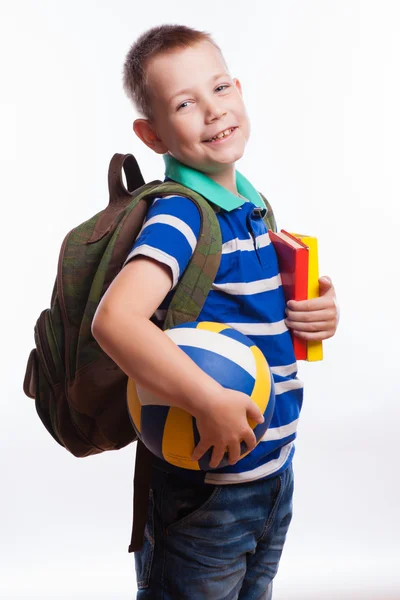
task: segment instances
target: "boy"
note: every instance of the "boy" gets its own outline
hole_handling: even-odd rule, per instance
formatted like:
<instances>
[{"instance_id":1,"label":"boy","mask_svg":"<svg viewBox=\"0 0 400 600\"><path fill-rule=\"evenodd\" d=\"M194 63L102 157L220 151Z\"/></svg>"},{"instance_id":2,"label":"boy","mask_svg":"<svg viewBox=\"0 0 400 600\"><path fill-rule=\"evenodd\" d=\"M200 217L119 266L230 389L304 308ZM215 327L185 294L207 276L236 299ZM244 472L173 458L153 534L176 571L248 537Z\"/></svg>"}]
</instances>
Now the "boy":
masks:
<instances>
[{"instance_id":1,"label":"boy","mask_svg":"<svg viewBox=\"0 0 400 600\"><path fill-rule=\"evenodd\" d=\"M167 177L195 190L219 207L217 216L221 229L223 246L220 269L198 320L226 322L250 337L263 352L273 372L277 404L269 430L257 446L247 418L262 422L262 414L247 395L223 388L194 364L150 319L154 314L160 323L177 284L191 257L201 228L197 208L185 197L156 198L123 269L106 292L93 321L93 333L102 347L129 376L158 396L165 404L183 408L196 417L201 439L192 456L197 460L212 446L211 472L188 472L155 459L144 548L135 554L139 599L196 600L271 599L273 583L291 516L293 442L302 401L302 385L299 379L288 327L305 339L326 339L335 333L337 315L333 287L329 279L320 279L320 297L311 301L285 304L276 257L262 218L263 202L254 187L235 170L235 163L243 156L250 130L239 81L231 78L219 48L208 34L181 26L157 26L141 36L128 53L124 69L124 88L144 117L135 120L133 128L138 137L155 152L164 155ZM245 440L250 453L239 462L241 440ZM216 469L227 449L230 466Z\"/></svg>"}]
</instances>

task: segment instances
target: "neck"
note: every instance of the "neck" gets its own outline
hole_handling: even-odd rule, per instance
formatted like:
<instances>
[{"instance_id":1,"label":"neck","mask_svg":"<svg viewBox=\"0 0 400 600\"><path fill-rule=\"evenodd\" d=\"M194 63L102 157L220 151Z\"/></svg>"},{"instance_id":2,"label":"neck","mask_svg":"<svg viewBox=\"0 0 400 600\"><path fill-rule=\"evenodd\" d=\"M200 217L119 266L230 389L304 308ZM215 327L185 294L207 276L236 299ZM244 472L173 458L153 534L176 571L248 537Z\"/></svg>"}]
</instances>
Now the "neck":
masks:
<instances>
[{"instance_id":1,"label":"neck","mask_svg":"<svg viewBox=\"0 0 400 600\"><path fill-rule=\"evenodd\" d=\"M208 177L235 195L238 195L238 192L236 182L236 175L235 166L231 165L226 170L216 173L208 174Z\"/></svg>"}]
</instances>

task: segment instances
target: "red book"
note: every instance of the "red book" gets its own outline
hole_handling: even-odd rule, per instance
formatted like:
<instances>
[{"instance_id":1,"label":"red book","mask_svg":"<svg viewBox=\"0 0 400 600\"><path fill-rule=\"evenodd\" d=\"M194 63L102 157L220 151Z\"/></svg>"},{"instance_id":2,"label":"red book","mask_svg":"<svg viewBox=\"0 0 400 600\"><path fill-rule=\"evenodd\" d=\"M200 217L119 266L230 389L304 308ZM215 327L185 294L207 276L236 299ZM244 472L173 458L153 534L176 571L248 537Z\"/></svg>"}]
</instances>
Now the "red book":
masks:
<instances>
[{"instance_id":1,"label":"red book","mask_svg":"<svg viewBox=\"0 0 400 600\"><path fill-rule=\"evenodd\" d=\"M275 249L277 256L286 302L292 299L298 301L308 299L308 265L309 257L308 246L306 245L297 238L284 230L276 233L269 231L269 235ZM296 337L292 332L292 338L296 360L307 360L307 341Z\"/></svg>"}]
</instances>

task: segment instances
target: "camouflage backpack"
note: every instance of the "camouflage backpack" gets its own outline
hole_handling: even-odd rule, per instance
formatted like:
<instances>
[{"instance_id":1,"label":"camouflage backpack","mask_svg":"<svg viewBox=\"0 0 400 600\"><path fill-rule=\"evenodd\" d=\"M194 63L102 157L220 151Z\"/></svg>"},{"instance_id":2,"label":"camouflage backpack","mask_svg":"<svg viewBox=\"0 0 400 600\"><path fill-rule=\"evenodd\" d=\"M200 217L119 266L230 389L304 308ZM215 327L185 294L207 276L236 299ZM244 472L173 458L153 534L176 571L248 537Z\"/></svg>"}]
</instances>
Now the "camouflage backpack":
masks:
<instances>
[{"instance_id":1,"label":"camouflage backpack","mask_svg":"<svg viewBox=\"0 0 400 600\"><path fill-rule=\"evenodd\" d=\"M145 184L135 158L131 155L115 154L110 163L108 176L109 202L107 208L72 230L65 238L60 251L57 276L51 299L51 306L42 312L36 324L34 333L36 347L30 352L24 382L24 394L34 399L39 417L53 438L77 457L83 457L123 447L137 439L127 410L126 393L127 377L103 351L92 336L91 325L97 307L103 295L120 270L139 232L151 202L156 197L173 194L187 196L197 205L201 218L200 236L192 258L178 285L168 310L163 328L167 329L175 325L196 320L200 313L216 275L219 266L222 246L221 233L215 214L218 208L214 207L200 195L177 183L155 181ZM151 457L142 444L138 444L136 464L141 466L135 474L135 496L135 516L143 512ZM133 550L140 546L139 540L144 525L143 518L134 520ZM269 203L266 221L268 227L275 229L275 222ZM127 186L123 184L122 169L125 173Z\"/></svg>"}]
</instances>

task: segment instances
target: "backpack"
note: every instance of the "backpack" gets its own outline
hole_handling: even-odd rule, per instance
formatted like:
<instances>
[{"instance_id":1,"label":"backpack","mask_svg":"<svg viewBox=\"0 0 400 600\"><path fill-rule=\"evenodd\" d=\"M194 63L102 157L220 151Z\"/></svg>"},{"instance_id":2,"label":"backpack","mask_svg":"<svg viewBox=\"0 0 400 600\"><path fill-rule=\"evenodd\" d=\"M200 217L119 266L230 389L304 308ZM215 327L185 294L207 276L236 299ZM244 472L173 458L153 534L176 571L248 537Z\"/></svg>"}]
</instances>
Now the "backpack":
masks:
<instances>
[{"instance_id":1,"label":"backpack","mask_svg":"<svg viewBox=\"0 0 400 600\"><path fill-rule=\"evenodd\" d=\"M197 320L219 268L222 244L220 228L215 213L219 210L199 194L177 183L156 181L145 183L135 158L131 155L115 154L111 160L108 173L109 203L105 209L69 232L62 243L50 306L41 313L34 328L35 347L29 355L23 387L25 394L35 400L36 410L45 427L57 442L77 457L83 457L109 450L120 449L137 439L128 412L126 398L127 377L97 343L91 332L91 324L99 302L110 284L120 270L141 228L150 204L154 198L174 194L188 197L195 203L200 213L201 227L197 246L172 298L163 326L167 329L179 324ZM151 455L140 442L137 449L135 481L135 515L143 513L141 520L134 520L141 530L144 526L144 490L148 489ZM270 229L277 230L271 206L264 200L268 209L265 221ZM140 541L131 543L130 550L140 548ZM122 178L122 168L125 172L126 187ZM142 534L132 534L132 540L138 538Z\"/></svg>"}]
</instances>

